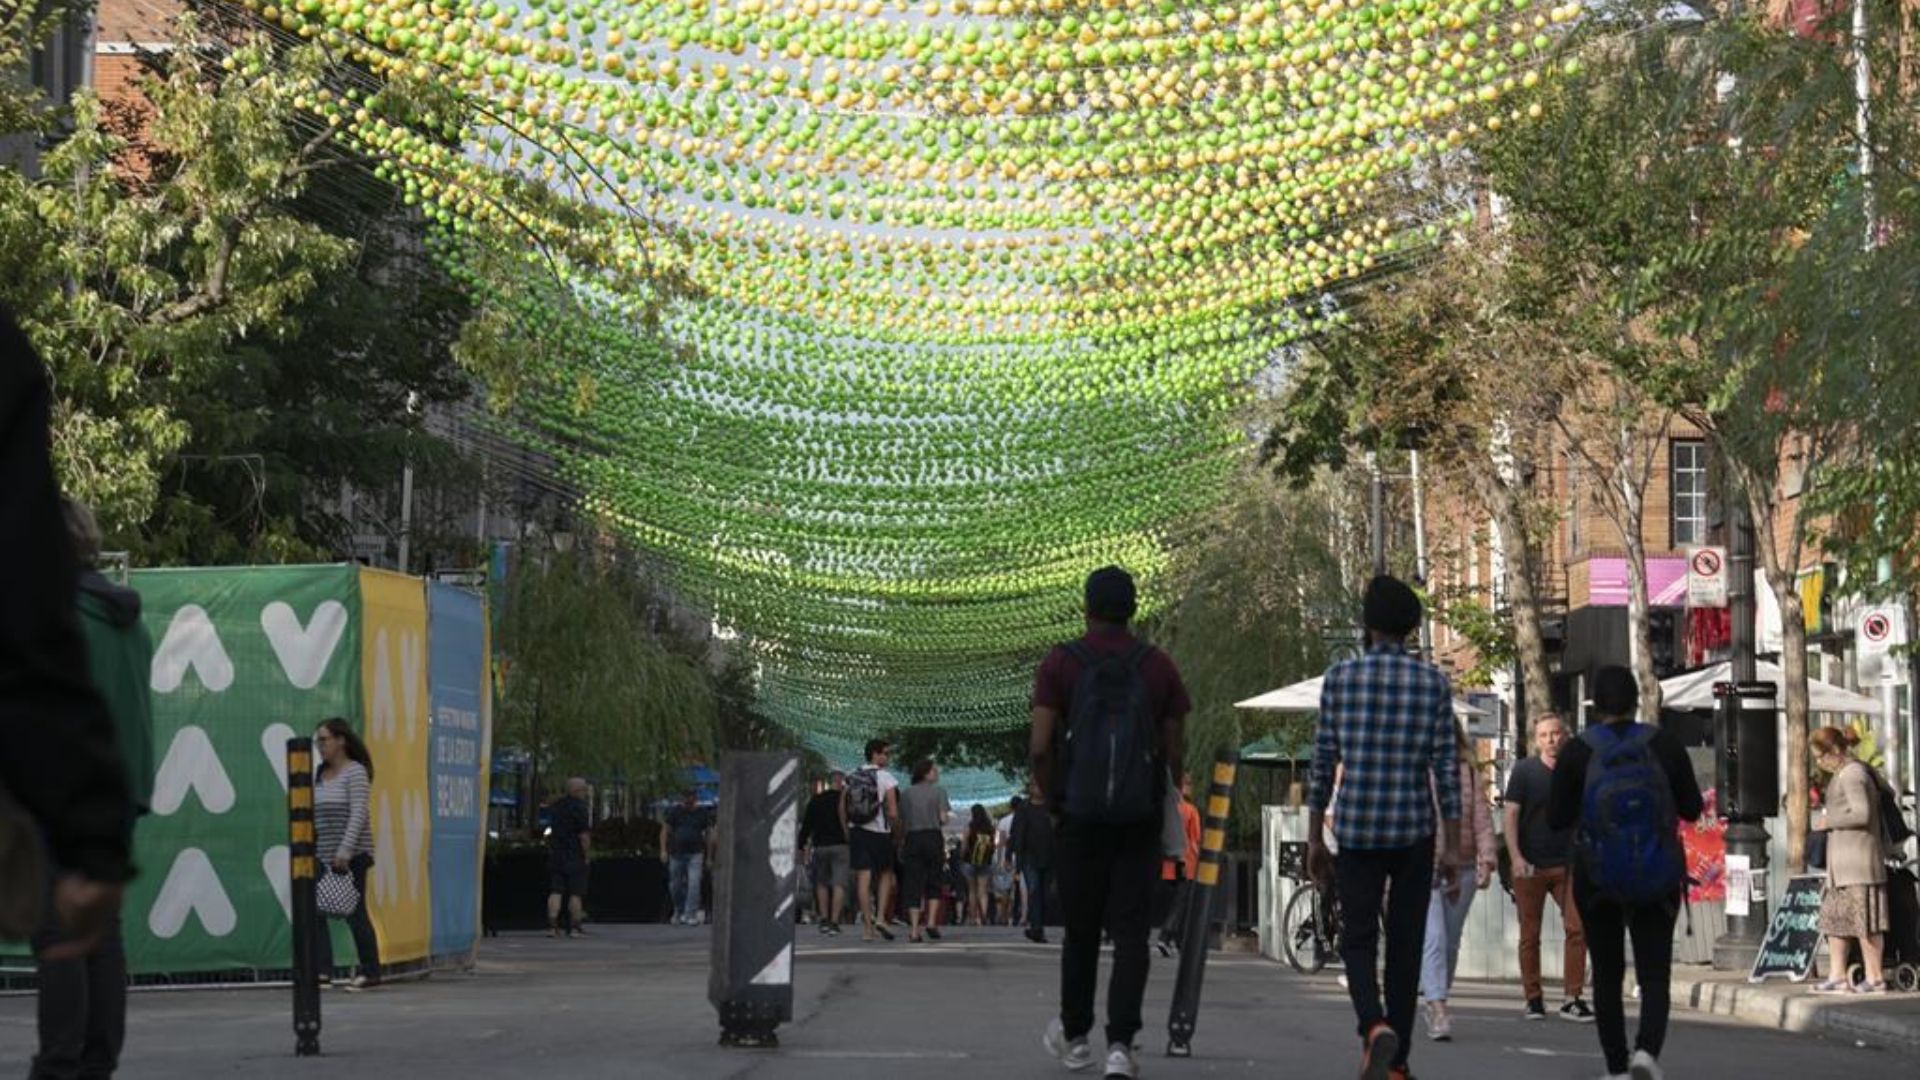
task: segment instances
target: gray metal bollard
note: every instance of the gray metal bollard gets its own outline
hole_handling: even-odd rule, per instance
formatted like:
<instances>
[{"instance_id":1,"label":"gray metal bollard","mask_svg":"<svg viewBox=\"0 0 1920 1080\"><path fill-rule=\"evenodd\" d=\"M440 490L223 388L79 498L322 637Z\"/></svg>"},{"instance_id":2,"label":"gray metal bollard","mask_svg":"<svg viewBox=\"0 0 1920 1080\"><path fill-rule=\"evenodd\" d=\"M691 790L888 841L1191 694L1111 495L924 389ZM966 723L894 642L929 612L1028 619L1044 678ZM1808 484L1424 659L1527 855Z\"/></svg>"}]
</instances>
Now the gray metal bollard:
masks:
<instances>
[{"instance_id":1,"label":"gray metal bollard","mask_svg":"<svg viewBox=\"0 0 1920 1080\"><path fill-rule=\"evenodd\" d=\"M728 753L721 760L717 863L714 874L714 911L709 996L719 1013L722 1046L767 1049L778 1045L776 1026L792 1019L792 981L797 874L796 843L799 807L805 788L799 756L788 753Z\"/></svg>"}]
</instances>

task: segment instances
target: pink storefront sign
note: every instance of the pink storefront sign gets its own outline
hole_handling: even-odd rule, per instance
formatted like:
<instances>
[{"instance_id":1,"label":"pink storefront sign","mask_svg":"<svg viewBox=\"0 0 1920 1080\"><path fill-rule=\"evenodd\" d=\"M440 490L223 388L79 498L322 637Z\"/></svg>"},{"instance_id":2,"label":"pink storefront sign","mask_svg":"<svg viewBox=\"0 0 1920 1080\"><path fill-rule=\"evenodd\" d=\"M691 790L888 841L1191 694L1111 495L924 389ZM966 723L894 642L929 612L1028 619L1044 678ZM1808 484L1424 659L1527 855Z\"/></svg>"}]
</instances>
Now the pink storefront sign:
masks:
<instances>
[{"instance_id":1,"label":"pink storefront sign","mask_svg":"<svg viewBox=\"0 0 1920 1080\"><path fill-rule=\"evenodd\" d=\"M1687 561L1685 557L1650 557L1646 560L1649 600L1652 607L1685 607L1687 593ZM1625 607L1628 602L1628 559L1617 557L1595 557L1589 560L1589 605L1603 607Z\"/></svg>"}]
</instances>

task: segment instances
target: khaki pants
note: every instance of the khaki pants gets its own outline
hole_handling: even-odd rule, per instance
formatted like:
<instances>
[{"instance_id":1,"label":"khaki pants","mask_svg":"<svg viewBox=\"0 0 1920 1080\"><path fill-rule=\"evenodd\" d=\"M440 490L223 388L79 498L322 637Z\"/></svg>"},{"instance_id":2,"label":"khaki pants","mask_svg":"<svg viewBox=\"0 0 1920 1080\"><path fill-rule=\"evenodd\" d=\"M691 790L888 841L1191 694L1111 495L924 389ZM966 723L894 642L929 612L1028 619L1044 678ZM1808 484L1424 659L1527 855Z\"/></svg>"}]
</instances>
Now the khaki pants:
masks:
<instances>
[{"instance_id":1,"label":"khaki pants","mask_svg":"<svg viewBox=\"0 0 1920 1080\"><path fill-rule=\"evenodd\" d=\"M1586 949L1582 920L1572 897L1570 872L1567 867L1537 868L1533 877L1514 878L1513 887L1520 920L1519 957L1525 996L1528 1001L1543 997L1540 955L1543 914L1547 897L1551 895L1561 914L1565 930L1563 970L1566 999L1581 998L1584 986Z\"/></svg>"}]
</instances>

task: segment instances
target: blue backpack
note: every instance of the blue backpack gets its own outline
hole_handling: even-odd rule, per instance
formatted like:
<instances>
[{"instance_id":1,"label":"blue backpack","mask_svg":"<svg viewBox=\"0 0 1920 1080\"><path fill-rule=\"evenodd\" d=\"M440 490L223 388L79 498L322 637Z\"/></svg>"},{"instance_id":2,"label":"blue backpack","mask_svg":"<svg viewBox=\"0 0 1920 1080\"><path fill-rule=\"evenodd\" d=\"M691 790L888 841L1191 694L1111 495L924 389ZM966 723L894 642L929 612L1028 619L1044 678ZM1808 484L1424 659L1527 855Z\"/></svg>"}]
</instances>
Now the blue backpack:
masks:
<instances>
[{"instance_id":1,"label":"blue backpack","mask_svg":"<svg viewBox=\"0 0 1920 1080\"><path fill-rule=\"evenodd\" d=\"M1162 812L1164 768L1160 764L1157 724L1141 666L1153 648L1141 642L1124 654L1097 654L1077 641L1064 647L1083 666L1067 714L1061 755L1066 815L1076 820L1113 824L1132 824L1152 818Z\"/></svg>"},{"instance_id":2,"label":"blue backpack","mask_svg":"<svg viewBox=\"0 0 1920 1080\"><path fill-rule=\"evenodd\" d=\"M1652 749L1655 728L1638 724L1602 725L1590 728L1581 736L1593 752L1587 767L1580 829L1576 841L1586 881L1599 898L1629 908L1667 903L1686 881L1685 859L1677 831L1677 817L1668 776Z\"/></svg>"}]
</instances>

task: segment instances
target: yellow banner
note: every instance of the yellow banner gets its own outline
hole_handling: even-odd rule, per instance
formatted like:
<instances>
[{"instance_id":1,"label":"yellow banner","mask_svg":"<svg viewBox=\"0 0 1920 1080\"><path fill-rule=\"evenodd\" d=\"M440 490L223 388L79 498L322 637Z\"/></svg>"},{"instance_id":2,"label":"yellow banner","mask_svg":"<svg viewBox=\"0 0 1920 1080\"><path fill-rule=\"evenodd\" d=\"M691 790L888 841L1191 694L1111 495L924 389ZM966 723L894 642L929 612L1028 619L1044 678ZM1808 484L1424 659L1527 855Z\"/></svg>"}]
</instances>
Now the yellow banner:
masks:
<instances>
[{"instance_id":1,"label":"yellow banner","mask_svg":"<svg viewBox=\"0 0 1920 1080\"><path fill-rule=\"evenodd\" d=\"M383 963L406 962L428 956L432 912L427 860L431 828L428 780L427 606L422 580L384 571L362 569L360 576L363 623L361 639L365 739L375 766L372 790L372 818L376 850L374 867L369 879L369 905Z\"/></svg>"}]
</instances>

